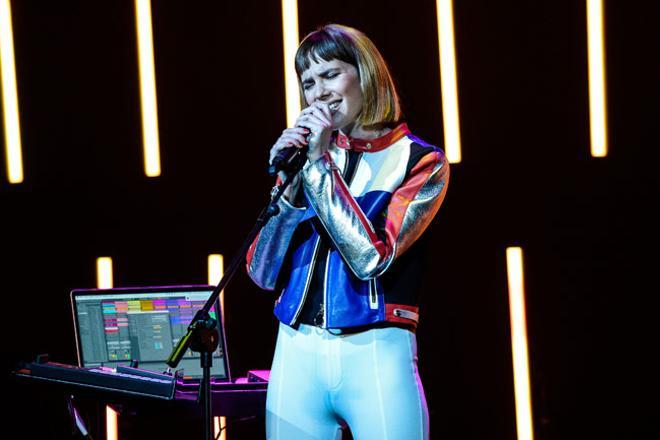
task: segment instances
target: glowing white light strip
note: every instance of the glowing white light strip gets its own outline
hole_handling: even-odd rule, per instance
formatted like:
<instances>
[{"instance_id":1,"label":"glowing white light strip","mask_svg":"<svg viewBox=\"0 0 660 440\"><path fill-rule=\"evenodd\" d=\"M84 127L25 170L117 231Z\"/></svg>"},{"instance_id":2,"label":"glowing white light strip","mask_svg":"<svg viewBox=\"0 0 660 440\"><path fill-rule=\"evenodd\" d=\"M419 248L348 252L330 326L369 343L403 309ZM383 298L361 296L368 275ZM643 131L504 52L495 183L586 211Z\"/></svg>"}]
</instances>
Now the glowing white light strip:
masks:
<instances>
[{"instance_id":1,"label":"glowing white light strip","mask_svg":"<svg viewBox=\"0 0 660 440\"><path fill-rule=\"evenodd\" d=\"M226 417L214 417L214 438L218 439L219 440L226 440ZM220 436L217 435L220 433Z\"/></svg>"},{"instance_id":2,"label":"glowing white light strip","mask_svg":"<svg viewBox=\"0 0 660 440\"><path fill-rule=\"evenodd\" d=\"M528 358L527 328L526 323L523 263L522 249L518 247L509 247L506 251L510 310L510 320L514 378L514 384L517 427L517 439L522 440L533 440L533 431L532 412Z\"/></svg>"},{"instance_id":3,"label":"glowing white light strip","mask_svg":"<svg viewBox=\"0 0 660 440\"><path fill-rule=\"evenodd\" d=\"M224 260L223 255L219 254L210 254L208 257L208 284L214 286L218 284L224 275ZM220 294L219 298L221 310L224 320L224 289Z\"/></svg>"},{"instance_id":4,"label":"glowing white light strip","mask_svg":"<svg viewBox=\"0 0 660 440\"><path fill-rule=\"evenodd\" d=\"M456 69L453 19L452 0L436 0L436 6L439 49L442 100L442 106L444 129L445 152L450 163L457 163L461 161L461 146Z\"/></svg>"},{"instance_id":5,"label":"glowing white light strip","mask_svg":"<svg viewBox=\"0 0 660 440\"><path fill-rule=\"evenodd\" d=\"M118 440L118 414L111 406L106 406L106 440Z\"/></svg>"},{"instance_id":6,"label":"glowing white light strip","mask_svg":"<svg viewBox=\"0 0 660 440\"><path fill-rule=\"evenodd\" d=\"M288 127L293 127L296 119L301 111L299 87L297 77L295 70L295 62L294 58L299 42L298 15L298 11L297 0L282 0L281 6L282 14L283 37L284 67L285 89L287 124Z\"/></svg>"},{"instance_id":7,"label":"glowing white light strip","mask_svg":"<svg viewBox=\"0 0 660 440\"><path fill-rule=\"evenodd\" d=\"M143 147L145 166L145 174L149 177L155 177L161 175L157 105L157 99L153 47L153 38L150 0L135 0L139 72L141 100Z\"/></svg>"},{"instance_id":8,"label":"glowing white light strip","mask_svg":"<svg viewBox=\"0 0 660 440\"><path fill-rule=\"evenodd\" d=\"M101 289L113 288L113 274L112 259L109 257L98 257L97 260L97 287Z\"/></svg>"},{"instance_id":9,"label":"glowing white light strip","mask_svg":"<svg viewBox=\"0 0 660 440\"><path fill-rule=\"evenodd\" d=\"M0 56L2 87L5 145L5 152L8 181L14 184L23 182L24 177L23 172L22 150L17 92L15 69L14 47L13 40L12 20L10 0L0 0Z\"/></svg>"},{"instance_id":10,"label":"glowing white light strip","mask_svg":"<svg viewBox=\"0 0 660 440\"><path fill-rule=\"evenodd\" d=\"M591 142L591 154L595 157L603 157L607 155L608 148L606 96L604 36L603 21L603 5L602 0L587 0L588 67L589 75L590 126Z\"/></svg>"},{"instance_id":11,"label":"glowing white light strip","mask_svg":"<svg viewBox=\"0 0 660 440\"><path fill-rule=\"evenodd\" d=\"M114 283L113 278L112 259L109 257L99 257L97 260L97 288L102 289L112 288ZM118 414L111 406L106 406L106 440L118 440Z\"/></svg>"},{"instance_id":12,"label":"glowing white light strip","mask_svg":"<svg viewBox=\"0 0 660 440\"><path fill-rule=\"evenodd\" d=\"M208 257L208 285L218 285L224 274L224 266L223 255L219 254L210 254ZM219 439L222 440L226 440L226 428L226 417L214 417L214 427L215 437L217 438L219 432L221 432ZM222 318L224 321L224 290L220 294L220 299Z\"/></svg>"}]
</instances>

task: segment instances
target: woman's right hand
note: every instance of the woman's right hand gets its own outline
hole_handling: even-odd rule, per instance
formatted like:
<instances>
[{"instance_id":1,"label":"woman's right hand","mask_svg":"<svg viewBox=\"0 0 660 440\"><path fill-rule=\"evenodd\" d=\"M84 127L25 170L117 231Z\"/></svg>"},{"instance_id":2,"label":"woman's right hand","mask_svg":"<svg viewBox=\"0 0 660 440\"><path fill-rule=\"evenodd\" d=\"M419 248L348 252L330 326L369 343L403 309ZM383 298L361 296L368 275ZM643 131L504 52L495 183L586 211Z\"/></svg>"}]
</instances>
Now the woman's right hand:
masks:
<instances>
[{"instance_id":1,"label":"woman's right hand","mask_svg":"<svg viewBox=\"0 0 660 440\"><path fill-rule=\"evenodd\" d=\"M283 130L282 134L271 148L270 151L269 163L272 164L273 159L283 150L290 147L302 148L308 144L306 137L309 132L309 130L303 127L294 127Z\"/></svg>"}]
</instances>

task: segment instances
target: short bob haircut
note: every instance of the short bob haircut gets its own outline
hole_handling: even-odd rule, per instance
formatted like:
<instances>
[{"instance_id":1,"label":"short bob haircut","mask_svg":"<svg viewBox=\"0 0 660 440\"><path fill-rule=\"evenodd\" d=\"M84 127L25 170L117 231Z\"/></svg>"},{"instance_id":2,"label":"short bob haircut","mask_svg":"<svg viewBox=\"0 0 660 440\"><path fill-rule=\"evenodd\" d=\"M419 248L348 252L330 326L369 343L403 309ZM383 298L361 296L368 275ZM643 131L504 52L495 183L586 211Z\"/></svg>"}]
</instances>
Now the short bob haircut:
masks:
<instances>
[{"instance_id":1,"label":"short bob haircut","mask_svg":"<svg viewBox=\"0 0 660 440\"><path fill-rule=\"evenodd\" d=\"M300 79L302 75L311 65L311 60L319 63L319 58L325 61L336 59L352 65L357 69L362 93L363 103L357 122L366 128L376 129L386 127L392 127L399 123L402 116L399 100L395 85L384 59L371 40L363 33L353 28L336 24L328 24L307 35L301 43L295 57L295 66L298 77L301 101L303 109L308 106Z\"/></svg>"}]
</instances>

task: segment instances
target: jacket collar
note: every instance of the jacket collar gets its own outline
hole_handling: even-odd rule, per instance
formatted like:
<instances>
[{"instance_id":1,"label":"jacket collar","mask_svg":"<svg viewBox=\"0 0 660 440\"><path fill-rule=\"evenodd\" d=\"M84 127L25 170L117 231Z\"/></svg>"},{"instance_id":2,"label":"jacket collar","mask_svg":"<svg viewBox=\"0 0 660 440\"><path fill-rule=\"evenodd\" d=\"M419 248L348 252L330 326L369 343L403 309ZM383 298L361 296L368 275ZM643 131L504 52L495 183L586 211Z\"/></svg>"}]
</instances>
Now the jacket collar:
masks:
<instances>
[{"instance_id":1,"label":"jacket collar","mask_svg":"<svg viewBox=\"0 0 660 440\"><path fill-rule=\"evenodd\" d=\"M337 131L336 145L341 148L361 152L374 152L382 150L388 147L403 137L410 133L406 123L402 123L383 136L372 139L362 139L352 138L343 134L341 131Z\"/></svg>"}]
</instances>

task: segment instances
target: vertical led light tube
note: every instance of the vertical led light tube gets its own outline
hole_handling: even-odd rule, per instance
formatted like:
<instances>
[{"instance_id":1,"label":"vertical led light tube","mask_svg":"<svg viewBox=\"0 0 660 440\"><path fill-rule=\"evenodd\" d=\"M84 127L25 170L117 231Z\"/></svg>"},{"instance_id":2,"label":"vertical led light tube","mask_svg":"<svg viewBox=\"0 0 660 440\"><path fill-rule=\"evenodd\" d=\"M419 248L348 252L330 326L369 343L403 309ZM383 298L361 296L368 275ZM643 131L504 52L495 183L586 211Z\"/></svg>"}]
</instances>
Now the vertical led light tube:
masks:
<instances>
[{"instance_id":1,"label":"vertical led light tube","mask_svg":"<svg viewBox=\"0 0 660 440\"><path fill-rule=\"evenodd\" d=\"M158 119L156 86L153 47L153 37L150 0L135 0L136 23L141 104L143 148L145 173L148 177L155 177L161 175Z\"/></svg>"},{"instance_id":2,"label":"vertical led light tube","mask_svg":"<svg viewBox=\"0 0 660 440\"><path fill-rule=\"evenodd\" d=\"M15 68L12 19L10 0L0 0L0 55L3 107L3 116L6 166L8 181L13 184L21 183L24 179L19 115Z\"/></svg>"},{"instance_id":3,"label":"vertical led light tube","mask_svg":"<svg viewBox=\"0 0 660 440\"><path fill-rule=\"evenodd\" d=\"M96 266L97 272L97 288L102 289L108 289L113 287L113 265L111 257L98 257Z\"/></svg>"},{"instance_id":4,"label":"vertical led light tube","mask_svg":"<svg viewBox=\"0 0 660 440\"><path fill-rule=\"evenodd\" d=\"M224 274L224 262L223 255L219 254L210 254L208 257L207 267L208 265L208 285L218 285ZM226 440L226 417L214 417L214 429L215 437L221 440ZM222 316L222 322L224 322L224 291L222 291L219 298ZM216 436L221 432L220 438Z\"/></svg>"},{"instance_id":5,"label":"vertical led light tube","mask_svg":"<svg viewBox=\"0 0 660 440\"><path fill-rule=\"evenodd\" d=\"M298 14L298 7L297 0L282 0L281 6L282 14L283 45L284 65L285 94L286 104L287 127L293 127L296 119L301 111L299 88L295 67L294 57L299 43Z\"/></svg>"},{"instance_id":6,"label":"vertical led light tube","mask_svg":"<svg viewBox=\"0 0 660 440\"><path fill-rule=\"evenodd\" d=\"M510 323L513 363L515 400L516 410L517 434L518 440L533 440L533 428L528 353L527 329L526 320L523 261L522 249L518 247L511 247L506 250L510 313Z\"/></svg>"},{"instance_id":7,"label":"vertical led light tube","mask_svg":"<svg viewBox=\"0 0 660 440\"><path fill-rule=\"evenodd\" d=\"M220 440L227 440L226 431L226 417L221 416L219 417L214 417L214 438Z\"/></svg>"},{"instance_id":8,"label":"vertical led light tube","mask_svg":"<svg viewBox=\"0 0 660 440\"><path fill-rule=\"evenodd\" d=\"M603 18L603 0L587 0L587 19L588 53L589 91L589 101L591 148L592 157L605 157L608 151L606 95L604 35Z\"/></svg>"},{"instance_id":9,"label":"vertical led light tube","mask_svg":"<svg viewBox=\"0 0 660 440\"><path fill-rule=\"evenodd\" d=\"M114 284L113 275L112 259L109 257L99 257L96 262L97 280L97 288L102 289L107 289L112 288ZM110 406L106 406L106 440L118 440L118 413Z\"/></svg>"},{"instance_id":10,"label":"vertical led light tube","mask_svg":"<svg viewBox=\"0 0 660 440\"><path fill-rule=\"evenodd\" d=\"M220 281L224 275L224 260L223 255L219 254L210 254L208 257L208 284L213 285L217 285ZM224 319L224 289L220 294L219 298L221 310Z\"/></svg>"},{"instance_id":11,"label":"vertical led light tube","mask_svg":"<svg viewBox=\"0 0 660 440\"><path fill-rule=\"evenodd\" d=\"M118 440L118 414L111 406L107 405L106 408L106 440Z\"/></svg>"},{"instance_id":12,"label":"vertical led light tube","mask_svg":"<svg viewBox=\"0 0 660 440\"><path fill-rule=\"evenodd\" d=\"M437 23L441 81L442 105L444 132L445 152L450 163L457 163L461 161L461 144L457 84L454 35L452 0L436 0Z\"/></svg>"}]
</instances>

